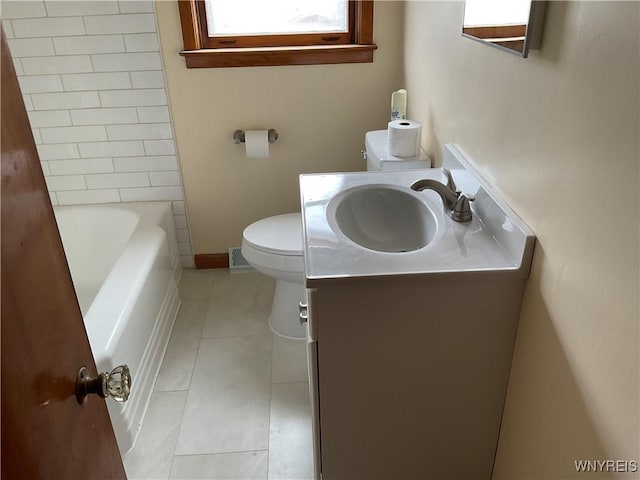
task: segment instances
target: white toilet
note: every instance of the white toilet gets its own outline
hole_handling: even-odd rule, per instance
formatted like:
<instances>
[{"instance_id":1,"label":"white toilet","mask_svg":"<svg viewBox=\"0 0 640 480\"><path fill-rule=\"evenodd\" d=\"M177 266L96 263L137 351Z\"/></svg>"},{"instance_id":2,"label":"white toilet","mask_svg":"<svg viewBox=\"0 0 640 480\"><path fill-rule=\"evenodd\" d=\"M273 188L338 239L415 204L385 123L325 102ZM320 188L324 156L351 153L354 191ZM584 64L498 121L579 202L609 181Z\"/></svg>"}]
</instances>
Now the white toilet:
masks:
<instances>
[{"instance_id":1,"label":"white toilet","mask_svg":"<svg viewBox=\"0 0 640 480\"><path fill-rule=\"evenodd\" d=\"M300 213L288 213L259 220L246 228L243 233L242 254L249 264L258 271L276 280L272 310L269 319L269 326L276 335L291 339L304 339L306 335L306 328L299 320L299 303L304 301L304 265L302 247L302 222ZM367 132L365 138L365 154L367 171L387 171L431 168L431 162L424 152L417 158L408 158L394 157L387 154L387 130Z\"/></svg>"}]
</instances>

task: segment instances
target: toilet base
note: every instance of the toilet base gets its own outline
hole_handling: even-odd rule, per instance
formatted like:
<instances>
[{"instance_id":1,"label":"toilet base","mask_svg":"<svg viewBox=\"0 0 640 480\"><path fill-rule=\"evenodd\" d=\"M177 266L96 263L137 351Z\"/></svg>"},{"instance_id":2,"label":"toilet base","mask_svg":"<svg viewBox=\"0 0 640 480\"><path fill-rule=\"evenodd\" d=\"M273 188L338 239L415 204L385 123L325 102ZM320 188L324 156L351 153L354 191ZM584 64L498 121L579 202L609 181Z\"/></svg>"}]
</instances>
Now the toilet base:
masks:
<instances>
[{"instance_id":1,"label":"toilet base","mask_svg":"<svg viewBox=\"0 0 640 480\"><path fill-rule=\"evenodd\" d=\"M273 333L284 338L298 340L302 340L306 338L306 326L299 321L299 302L304 302L305 294L303 284L290 282L282 280L276 280L274 296L271 314L268 320L269 326Z\"/></svg>"}]
</instances>

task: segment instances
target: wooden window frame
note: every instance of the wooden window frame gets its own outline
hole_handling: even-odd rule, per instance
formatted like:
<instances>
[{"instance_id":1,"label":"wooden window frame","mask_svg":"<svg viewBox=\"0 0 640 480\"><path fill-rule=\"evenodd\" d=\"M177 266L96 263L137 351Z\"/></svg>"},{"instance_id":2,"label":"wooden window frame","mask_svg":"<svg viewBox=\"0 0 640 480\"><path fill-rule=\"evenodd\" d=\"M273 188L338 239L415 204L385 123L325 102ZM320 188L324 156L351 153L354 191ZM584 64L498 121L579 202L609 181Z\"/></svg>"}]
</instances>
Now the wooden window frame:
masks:
<instances>
[{"instance_id":1,"label":"wooden window frame","mask_svg":"<svg viewBox=\"0 0 640 480\"><path fill-rule=\"evenodd\" d=\"M351 63L373 63L373 53L377 46L373 42L373 16L374 4L373 0L350 0L350 33L333 32L317 34L277 35L225 37L208 38L204 0L178 0L184 48L180 53L185 59L187 68L205 68L228 67L326 64ZM293 36L297 40L302 40L305 45L292 45Z\"/></svg>"},{"instance_id":2,"label":"wooden window frame","mask_svg":"<svg viewBox=\"0 0 640 480\"><path fill-rule=\"evenodd\" d=\"M471 37L474 39L479 39L497 46L503 47L514 51L521 55L524 50L527 24L512 24L508 25L491 25L483 26L463 27L463 34Z\"/></svg>"}]
</instances>

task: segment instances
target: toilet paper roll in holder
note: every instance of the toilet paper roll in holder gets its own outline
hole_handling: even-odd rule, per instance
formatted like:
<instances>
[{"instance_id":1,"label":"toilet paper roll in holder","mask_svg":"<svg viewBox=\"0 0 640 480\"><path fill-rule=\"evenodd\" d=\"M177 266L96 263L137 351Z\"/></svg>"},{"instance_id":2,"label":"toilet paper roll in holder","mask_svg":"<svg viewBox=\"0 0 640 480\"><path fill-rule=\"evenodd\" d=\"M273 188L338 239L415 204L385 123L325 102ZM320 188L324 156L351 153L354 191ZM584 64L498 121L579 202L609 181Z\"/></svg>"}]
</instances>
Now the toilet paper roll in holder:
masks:
<instances>
[{"instance_id":1,"label":"toilet paper roll in holder","mask_svg":"<svg viewBox=\"0 0 640 480\"><path fill-rule=\"evenodd\" d=\"M235 144L245 143L245 130L235 130L233 136ZM278 132L274 129L268 129L268 143L273 145L278 138Z\"/></svg>"}]
</instances>

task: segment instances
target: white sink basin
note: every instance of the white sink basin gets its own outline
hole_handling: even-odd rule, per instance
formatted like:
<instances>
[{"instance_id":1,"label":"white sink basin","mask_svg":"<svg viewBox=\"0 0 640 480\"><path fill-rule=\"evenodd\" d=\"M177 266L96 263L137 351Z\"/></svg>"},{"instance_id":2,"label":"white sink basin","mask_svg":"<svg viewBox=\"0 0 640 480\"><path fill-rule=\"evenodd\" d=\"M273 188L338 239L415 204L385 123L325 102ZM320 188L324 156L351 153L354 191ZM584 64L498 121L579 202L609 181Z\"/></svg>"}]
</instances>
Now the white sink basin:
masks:
<instances>
[{"instance_id":1,"label":"white sink basin","mask_svg":"<svg viewBox=\"0 0 640 480\"><path fill-rule=\"evenodd\" d=\"M327 208L327 214L330 225L337 233L341 233L356 244L371 250L395 253L415 251L425 247L434 239L437 229L437 223L435 215L422 198L407 188L384 184L371 184L345 190L331 200Z\"/></svg>"}]
</instances>

